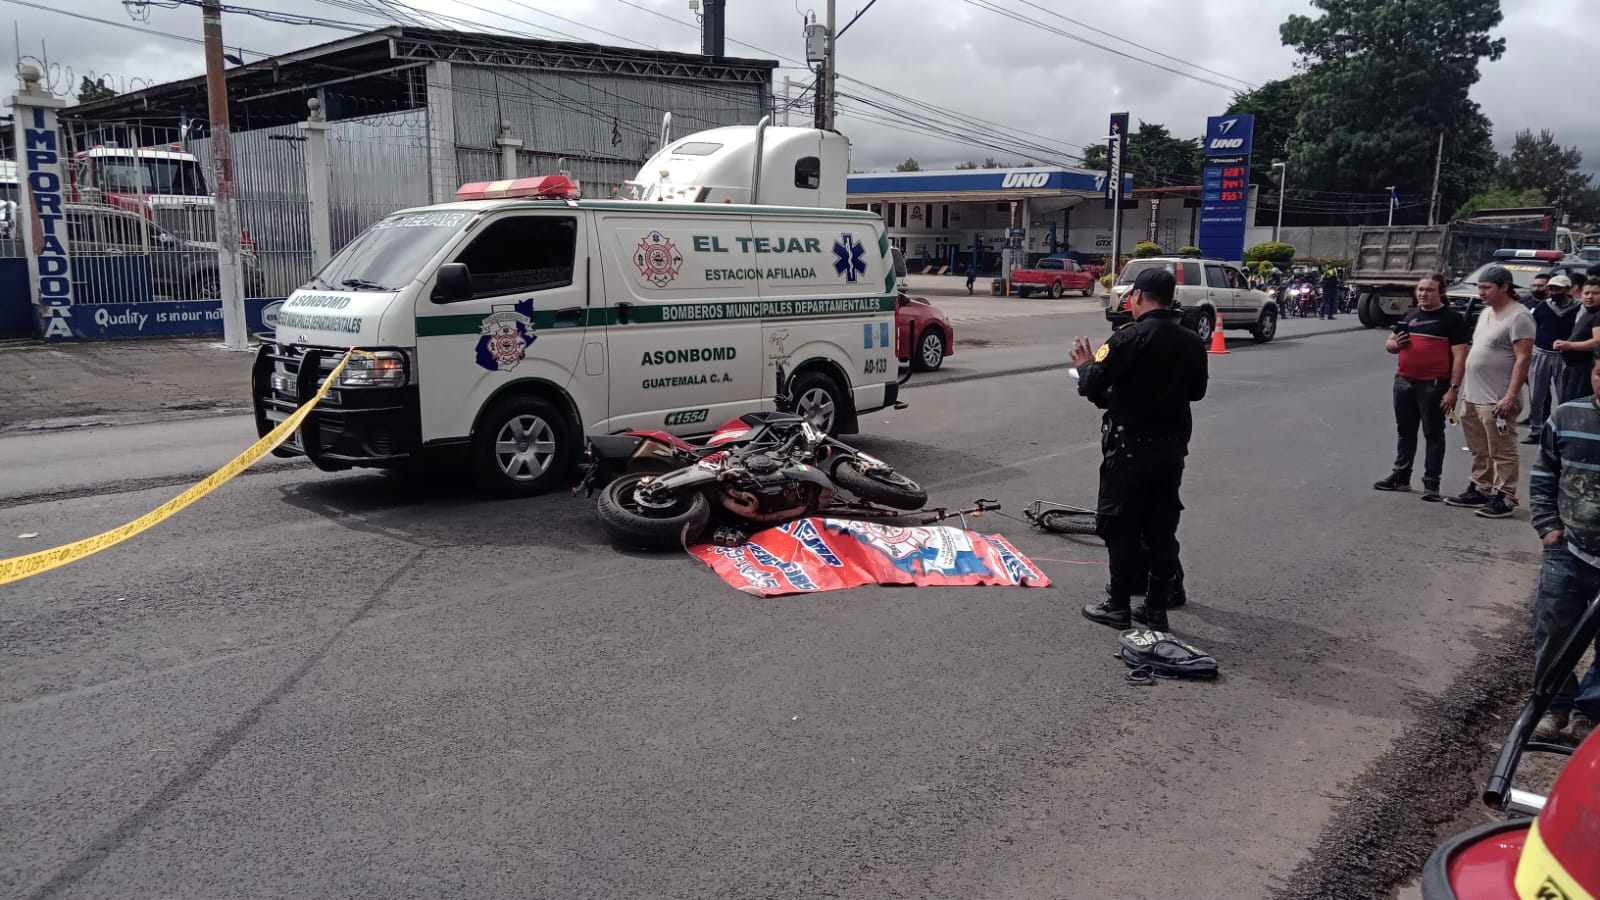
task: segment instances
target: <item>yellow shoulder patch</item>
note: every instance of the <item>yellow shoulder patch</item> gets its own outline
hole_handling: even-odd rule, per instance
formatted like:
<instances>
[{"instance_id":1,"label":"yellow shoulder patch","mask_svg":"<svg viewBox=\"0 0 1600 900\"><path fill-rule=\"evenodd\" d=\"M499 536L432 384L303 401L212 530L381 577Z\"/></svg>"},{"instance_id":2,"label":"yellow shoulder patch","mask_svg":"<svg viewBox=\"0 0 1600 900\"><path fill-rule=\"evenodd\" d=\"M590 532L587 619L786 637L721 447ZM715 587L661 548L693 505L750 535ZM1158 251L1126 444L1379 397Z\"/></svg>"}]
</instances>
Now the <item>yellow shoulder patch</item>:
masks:
<instances>
[{"instance_id":1,"label":"yellow shoulder patch","mask_svg":"<svg viewBox=\"0 0 1600 900\"><path fill-rule=\"evenodd\" d=\"M1094 356L1094 361L1098 363L1104 361L1109 355L1111 349L1108 343L1103 343L1096 349Z\"/></svg>"}]
</instances>

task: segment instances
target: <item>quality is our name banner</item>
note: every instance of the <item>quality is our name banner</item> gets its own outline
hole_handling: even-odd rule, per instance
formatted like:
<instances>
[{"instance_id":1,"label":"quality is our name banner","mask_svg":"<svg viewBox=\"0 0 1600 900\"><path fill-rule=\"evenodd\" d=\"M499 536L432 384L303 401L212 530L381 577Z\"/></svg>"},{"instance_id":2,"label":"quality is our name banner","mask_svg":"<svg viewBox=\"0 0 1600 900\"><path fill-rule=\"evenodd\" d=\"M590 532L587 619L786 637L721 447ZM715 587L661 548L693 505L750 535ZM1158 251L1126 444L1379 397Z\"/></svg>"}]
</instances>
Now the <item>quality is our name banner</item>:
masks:
<instances>
[{"instance_id":1,"label":"quality is our name banner","mask_svg":"<svg viewBox=\"0 0 1600 900\"><path fill-rule=\"evenodd\" d=\"M736 546L696 545L688 549L738 590L763 597L832 590L875 584L945 585L979 585L1045 587L1051 583L1047 576L999 534L983 534L947 526L903 526L852 520L810 517L765 530Z\"/></svg>"}]
</instances>

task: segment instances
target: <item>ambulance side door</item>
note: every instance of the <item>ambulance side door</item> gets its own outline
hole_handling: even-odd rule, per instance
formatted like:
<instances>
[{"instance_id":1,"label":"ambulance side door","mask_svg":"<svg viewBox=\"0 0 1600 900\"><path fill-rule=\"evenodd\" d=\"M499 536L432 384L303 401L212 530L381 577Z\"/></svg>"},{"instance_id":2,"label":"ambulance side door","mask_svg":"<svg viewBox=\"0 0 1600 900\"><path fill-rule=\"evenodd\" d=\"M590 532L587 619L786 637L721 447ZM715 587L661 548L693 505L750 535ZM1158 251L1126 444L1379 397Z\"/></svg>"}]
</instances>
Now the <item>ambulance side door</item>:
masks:
<instances>
[{"instance_id":1,"label":"ambulance side door","mask_svg":"<svg viewBox=\"0 0 1600 900\"><path fill-rule=\"evenodd\" d=\"M581 364L588 314L587 299L591 240L587 217L574 210L505 210L481 221L449 261L466 265L471 279L471 297L444 303L435 278L417 298L416 321L420 415L425 443L466 439L480 411L495 392L516 381L537 380L568 391ZM584 417L604 415L602 388L598 408L575 395Z\"/></svg>"},{"instance_id":2,"label":"ambulance side door","mask_svg":"<svg viewBox=\"0 0 1600 900\"><path fill-rule=\"evenodd\" d=\"M598 216L605 283L607 350L610 363L610 413L603 430L662 429L679 434L707 433L726 420L760 408L760 298L752 251L750 217L733 214L679 216L617 213Z\"/></svg>"}]
</instances>

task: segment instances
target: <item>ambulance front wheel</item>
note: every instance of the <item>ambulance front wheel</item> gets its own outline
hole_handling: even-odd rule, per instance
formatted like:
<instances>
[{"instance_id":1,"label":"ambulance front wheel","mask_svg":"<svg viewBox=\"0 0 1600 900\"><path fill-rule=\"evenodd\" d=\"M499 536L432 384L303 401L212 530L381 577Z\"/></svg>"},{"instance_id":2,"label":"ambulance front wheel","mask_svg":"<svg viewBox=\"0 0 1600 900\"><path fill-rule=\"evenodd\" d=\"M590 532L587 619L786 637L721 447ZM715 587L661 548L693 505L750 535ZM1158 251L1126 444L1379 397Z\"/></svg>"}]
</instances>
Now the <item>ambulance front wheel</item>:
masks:
<instances>
[{"instance_id":1,"label":"ambulance front wheel","mask_svg":"<svg viewBox=\"0 0 1600 900\"><path fill-rule=\"evenodd\" d=\"M545 492L557 486L571 470L577 454L576 433L562 411L548 400L524 394L506 398L494 404L481 419L473 439L473 467L476 480L484 490L500 496L521 497Z\"/></svg>"},{"instance_id":2,"label":"ambulance front wheel","mask_svg":"<svg viewBox=\"0 0 1600 900\"><path fill-rule=\"evenodd\" d=\"M831 435L837 434L841 423L841 416L848 395L843 393L833 378L819 371L805 371L796 376L790 390L795 400L795 413L810 420L818 428Z\"/></svg>"}]
</instances>

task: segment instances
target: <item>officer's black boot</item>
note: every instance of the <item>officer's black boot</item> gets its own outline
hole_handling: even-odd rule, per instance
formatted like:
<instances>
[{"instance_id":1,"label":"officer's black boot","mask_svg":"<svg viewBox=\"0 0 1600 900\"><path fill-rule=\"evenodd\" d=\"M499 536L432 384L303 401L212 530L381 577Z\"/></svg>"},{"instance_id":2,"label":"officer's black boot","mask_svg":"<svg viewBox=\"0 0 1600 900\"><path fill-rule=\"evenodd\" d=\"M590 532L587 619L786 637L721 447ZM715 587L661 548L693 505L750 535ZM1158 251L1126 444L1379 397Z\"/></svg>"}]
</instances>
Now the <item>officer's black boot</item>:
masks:
<instances>
[{"instance_id":1,"label":"officer's black boot","mask_svg":"<svg viewBox=\"0 0 1600 900\"><path fill-rule=\"evenodd\" d=\"M1187 600L1186 592L1184 586L1184 572L1180 561L1176 568L1176 573L1173 579L1166 606L1168 610L1174 609L1184 605Z\"/></svg>"},{"instance_id":2,"label":"officer's black boot","mask_svg":"<svg viewBox=\"0 0 1600 900\"><path fill-rule=\"evenodd\" d=\"M1145 600L1138 608L1131 611L1130 618L1149 629L1159 631L1168 631L1170 627L1168 622L1167 611L1173 584L1171 579L1163 581L1151 578Z\"/></svg>"},{"instance_id":3,"label":"officer's black boot","mask_svg":"<svg viewBox=\"0 0 1600 900\"><path fill-rule=\"evenodd\" d=\"M1107 584L1107 597L1099 603L1087 605L1081 610L1084 617L1094 622L1118 629L1127 629L1131 627L1130 606L1130 595L1114 575L1111 582Z\"/></svg>"}]
</instances>

